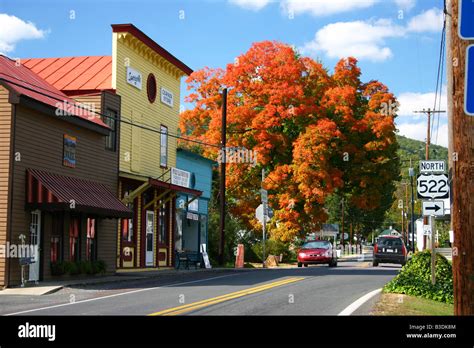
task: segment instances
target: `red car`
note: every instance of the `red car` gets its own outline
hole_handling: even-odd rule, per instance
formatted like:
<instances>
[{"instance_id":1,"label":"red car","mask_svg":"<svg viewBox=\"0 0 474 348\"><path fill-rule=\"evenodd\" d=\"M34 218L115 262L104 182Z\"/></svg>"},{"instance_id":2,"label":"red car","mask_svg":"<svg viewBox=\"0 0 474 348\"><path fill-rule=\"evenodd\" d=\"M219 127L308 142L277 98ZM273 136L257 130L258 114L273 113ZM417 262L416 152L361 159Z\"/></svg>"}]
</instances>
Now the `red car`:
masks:
<instances>
[{"instance_id":1,"label":"red car","mask_svg":"<svg viewBox=\"0 0 474 348\"><path fill-rule=\"evenodd\" d=\"M322 240L306 241L298 251L297 259L298 261L298 267L302 267L303 264L306 268L310 264L327 264L331 267L337 267L337 255L330 242Z\"/></svg>"}]
</instances>

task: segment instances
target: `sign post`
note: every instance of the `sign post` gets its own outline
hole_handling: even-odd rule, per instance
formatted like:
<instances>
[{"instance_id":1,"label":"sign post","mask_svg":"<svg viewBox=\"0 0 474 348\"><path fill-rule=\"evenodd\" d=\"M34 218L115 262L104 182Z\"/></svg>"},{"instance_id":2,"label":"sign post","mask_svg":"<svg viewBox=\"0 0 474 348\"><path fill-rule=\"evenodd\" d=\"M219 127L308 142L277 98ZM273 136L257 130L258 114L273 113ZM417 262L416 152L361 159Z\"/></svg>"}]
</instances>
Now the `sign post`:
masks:
<instances>
[{"instance_id":1,"label":"sign post","mask_svg":"<svg viewBox=\"0 0 474 348\"><path fill-rule=\"evenodd\" d=\"M427 161L420 161L420 174L417 178L417 194L419 198L425 199L422 203L422 209L423 215L429 217L429 235L431 235L431 279L433 286L436 282L435 275L435 263L436 259L435 248L435 237L436 229L435 216L444 216L445 212L444 207L444 201L438 199L449 198L449 177L445 174L446 168L444 161Z\"/></svg>"}]
</instances>

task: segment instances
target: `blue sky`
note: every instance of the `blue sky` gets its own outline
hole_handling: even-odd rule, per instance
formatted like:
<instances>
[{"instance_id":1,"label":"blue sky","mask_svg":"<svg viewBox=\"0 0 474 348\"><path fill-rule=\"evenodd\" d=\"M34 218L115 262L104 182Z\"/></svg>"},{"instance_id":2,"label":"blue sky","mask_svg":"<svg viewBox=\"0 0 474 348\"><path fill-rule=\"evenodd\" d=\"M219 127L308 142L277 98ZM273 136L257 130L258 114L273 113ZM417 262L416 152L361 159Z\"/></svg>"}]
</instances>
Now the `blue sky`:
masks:
<instances>
[{"instance_id":1,"label":"blue sky","mask_svg":"<svg viewBox=\"0 0 474 348\"><path fill-rule=\"evenodd\" d=\"M12 57L48 57L86 55L111 55L111 23L132 23L192 68L196 70L205 66L222 67L247 50L253 42L265 40L278 40L295 46L304 54L320 60L327 68L332 69L339 58L352 54L359 59L363 80L378 79L387 85L397 96L401 104L397 124L401 134L421 140L425 140L426 118L411 111L433 106L442 22L442 0L284 0L280 1L262 0L192 0L182 1L160 0L98 0L66 1L0 0L0 52ZM441 116L437 140L433 136L433 141L443 145L447 144L446 116ZM445 92L442 97L442 106L447 104Z\"/></svg>"}]
</instances>

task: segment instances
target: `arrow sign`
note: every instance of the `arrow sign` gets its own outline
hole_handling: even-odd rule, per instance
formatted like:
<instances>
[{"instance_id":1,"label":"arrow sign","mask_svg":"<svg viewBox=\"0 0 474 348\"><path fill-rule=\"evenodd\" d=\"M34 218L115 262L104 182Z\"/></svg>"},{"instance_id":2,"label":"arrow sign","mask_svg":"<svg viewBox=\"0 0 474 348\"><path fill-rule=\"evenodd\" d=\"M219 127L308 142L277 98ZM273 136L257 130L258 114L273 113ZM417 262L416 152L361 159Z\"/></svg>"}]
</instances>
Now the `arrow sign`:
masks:
<instances>
[{"instance_id":1,"label":"arrow sign","mask_svg":"<svg viewBox=\"0 0 474 348\"><path fill-rule=\"evenodd\" d=\"M426 216L444 216L444 202L442 201L423 201L422 203L422 207L423 215Z\"/></svg>"}]
</instances>

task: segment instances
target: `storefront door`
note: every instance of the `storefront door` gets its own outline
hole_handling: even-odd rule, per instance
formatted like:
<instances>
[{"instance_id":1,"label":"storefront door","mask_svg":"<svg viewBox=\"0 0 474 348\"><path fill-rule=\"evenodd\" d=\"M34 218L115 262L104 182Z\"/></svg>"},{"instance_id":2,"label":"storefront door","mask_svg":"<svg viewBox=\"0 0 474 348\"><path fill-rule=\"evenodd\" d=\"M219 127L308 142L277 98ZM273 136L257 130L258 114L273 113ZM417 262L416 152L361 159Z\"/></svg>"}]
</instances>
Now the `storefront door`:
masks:
<instances>
[{"instance_id":1,"label":"storefront door","mask_svg":"<svg viewBox=\"0 0 474 348\"><path fill-rule=\"evenodd\" d=\"M33 263L29 264L29 281L39 281L40 265L40 250L39 245L40 247L41 229L41 211L37 210L32 212L31 212L30 235L30 242L31 248L28 250L33 250L34 254L32 255L33 259Z\"/></svg>"},{"instance_id":2,"label":"storefront door","mask_svg":"<svg viewBox=\"0 0 474 348\"><path fill-rule=\"evenodd\" d=\"M146 214L146 240L145 251L146 249L145 260L146 266L153 266L154 254L154 247L153 243L154 239L154 233L155 215L154 211L147 210L145 216Z\"/></svg>"}]
</instances>

